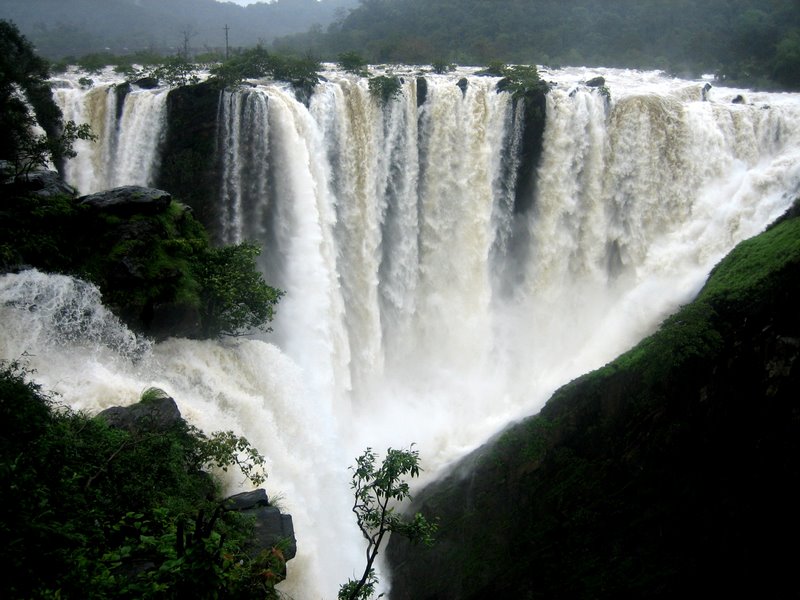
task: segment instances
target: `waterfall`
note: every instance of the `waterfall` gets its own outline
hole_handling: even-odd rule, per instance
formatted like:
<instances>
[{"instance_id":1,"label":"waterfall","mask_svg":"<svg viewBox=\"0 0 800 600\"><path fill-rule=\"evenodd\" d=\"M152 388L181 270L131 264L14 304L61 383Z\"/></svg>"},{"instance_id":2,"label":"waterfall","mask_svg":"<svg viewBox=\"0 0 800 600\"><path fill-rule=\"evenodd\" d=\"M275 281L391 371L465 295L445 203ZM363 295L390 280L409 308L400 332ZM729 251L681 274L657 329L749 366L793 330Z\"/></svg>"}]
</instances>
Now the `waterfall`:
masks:
<instances>
[{"instance_id":1,"label":"waterfall","mask_svg":"<svg viewBox=\"0 0 800 600\"><path fill-rule=\"evenodd\" d=\"M66 162L65 174L68 181L82 193L87 194L125 185L149 185L154 178L160 161L160 146L166 131L166 107L167 89L151 90L132 89L121 97L122 88L116 84L102 83L86 91L77 85L57 87L54 91L55 100L61 107L65 120L90 124L98 141L77 140L74 146L78 156ZM119 119L117 115L120 99L122 103Z\"/></svg>"},{"instance_id":2,"label":"waterfall","mask_svg":"<svg viewBox=\"0 0 800 600\"><path fill-rule=\"evenodd\" d=\"M299 549L281 589L297 598L334 597L339 584L363 568L362 540L349 511L348 466L363 449L416 445L429 478L510 422L537 411L555 388L627 350L697 292L712 266L738 242L759 232L789 206L800 190L800 96L713 88L704 102L701 82L676 81L659 74L605 69L611 98L581 84L594 74L583 68L545 73L554 86L548 97L543 149L530 210L514 211L515 174L522 160L523 105L494 90L497 80L465 72L427 76L427 98L418 107L416 75L407 73L399 95L384 105L371 97L366 80L330 70L306 107L284 85L260 83L221 95L218 121L221 227L226 242L254 241L263 247L261 266L269 283L286 290L270 337L213 343L170 339L151 348L108 341L130 339L127 332L63 336L58 315L44 320L43 302L22 294L16 275L2 278L3 317L2 358L15 358L26 351L41 381L75 407L96 410L112 403L131 402L150 384L173 394L188 421L207 430L235 429L269 457L269 492L279 494L295 521ZM165 123L165 90L128 93L119 119L115 88L99 86L85 92L75 87L55 92L67 118L90 123L100 139L67 165L70 182L85 192L120 184L153 182ZM64 285L64 280L36 273L28 287L47 290ZM749 104L731 103L737 94L747 95ZM466 76L465 91L455 84Z\"/></svg>"}]
</instances>

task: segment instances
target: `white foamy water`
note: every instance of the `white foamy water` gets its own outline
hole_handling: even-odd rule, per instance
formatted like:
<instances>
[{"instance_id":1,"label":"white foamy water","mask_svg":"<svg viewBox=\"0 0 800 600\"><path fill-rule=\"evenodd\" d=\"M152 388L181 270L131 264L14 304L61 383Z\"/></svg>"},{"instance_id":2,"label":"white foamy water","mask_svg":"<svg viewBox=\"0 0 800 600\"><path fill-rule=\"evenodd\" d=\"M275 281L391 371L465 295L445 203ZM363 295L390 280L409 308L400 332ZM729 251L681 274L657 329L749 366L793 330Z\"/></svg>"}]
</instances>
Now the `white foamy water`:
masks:
<instances>
[{"instance_id":1,"label":"white foamy water","mask_svg":"<svg viewBox=\"0 0 800 600\"><path fill-rule=\"evenodd\" d=\"M112 404L134 402L142 389L156 384L173 395L190 422L206 430L234 429L252 441L270 460L267 487L294 517L299 551L281 588L296 599L335 598L338 585L363 568L362 540L349 511L348 467L367 445L382 450L416 442L428 478L514 420L537 412L555 388L625 351L700 288L711 267L738 242L759 232L789 206L800 190L800 96L713 88L703 102L703 83L668 79L657 73L604 70L611 100L580 83L599 73L582 68L544 74L557 84L547 99L547 125L534 198L520 199L530 210L515 210L515 181L509 176L520 162L520 108L493 88L497 80L469 74L427 75L427 99L418 107L416 75L407 72L400 95L383 108L370 97L366 80L329 72L306 108L283 86L264 84L220 96L222 230L227 241L254 240L263 246L262 266L269 281L288 292L279 307L274 334L264 340L209 342L171 340L152 347L119 345L129 332L64 336L56 315L44 320L43 301L20 296L19 274L2 279L3 359L28 353L41 381L77 407L96 410ZM140 92L117 120L110 92L100 86L89 92L71 89L59 97L66 114L86 117L103 140L70 166L70 182L87 192L110 184L112 172L153 173L159 162L157 139L163 132L163 91ZM62 279L33 273L30 285L45 290L62 289ZM134 113L148 105L151 120L137 121ZM469 81L464 93L455 83L464 75ZM741 93L747 104L731 103Z\"/></svg>"}]
</instances>

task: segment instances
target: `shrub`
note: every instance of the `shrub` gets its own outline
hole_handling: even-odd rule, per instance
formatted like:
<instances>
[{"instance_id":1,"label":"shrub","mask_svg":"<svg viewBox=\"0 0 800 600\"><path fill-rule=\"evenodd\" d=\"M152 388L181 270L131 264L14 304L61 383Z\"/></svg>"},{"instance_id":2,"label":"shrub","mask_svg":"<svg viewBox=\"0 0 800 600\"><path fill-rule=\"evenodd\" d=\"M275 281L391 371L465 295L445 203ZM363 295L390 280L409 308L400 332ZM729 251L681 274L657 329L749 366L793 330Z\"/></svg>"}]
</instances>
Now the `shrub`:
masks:
<instances>
[{"instance_id":1,"label":"shrub","mask_svg":"<svg viewBox=\"0 0 800 600\"><path fill-rule=\"evenodd\" d=\"M132 432L109 427L104 420L69 410L26 379L28 375L18 364L1 363L0 368L0 559L7 568L0 584L1 598L275 598L274 586L282 577L285 562L280 547L252 558L243 549L252 532L252 525L239 515L222 510L218 496L209 500L209 475L202 470L209 464L243 464L258 481L263 459L244 439L227 432L206 436L180 421L168 430L151 431L146 428Z\"/></svg>"},{"instance_id":2,"label":"shrub","mask_svg":"<svg viewBox=\"0 0 800 600\"><path fill-rule=\"evenodd\" d=\"M370 94L384 105L390 101L399 97L401 93L402 85L400 79L396 76L386 76L382 75L371 78L368 83Z\"/></svg>"},{"instance_id":3,"label":"shrub","mask_svg":"<svg viewBox=\"0 0 800 600\"><path fill-rule=\"evenodd\" d=\"M341 69L347 72L364 77L369 77L368 63L361 55L352 51L339 54L338 57L338 64Z\"/></svg>"}]
</instances>

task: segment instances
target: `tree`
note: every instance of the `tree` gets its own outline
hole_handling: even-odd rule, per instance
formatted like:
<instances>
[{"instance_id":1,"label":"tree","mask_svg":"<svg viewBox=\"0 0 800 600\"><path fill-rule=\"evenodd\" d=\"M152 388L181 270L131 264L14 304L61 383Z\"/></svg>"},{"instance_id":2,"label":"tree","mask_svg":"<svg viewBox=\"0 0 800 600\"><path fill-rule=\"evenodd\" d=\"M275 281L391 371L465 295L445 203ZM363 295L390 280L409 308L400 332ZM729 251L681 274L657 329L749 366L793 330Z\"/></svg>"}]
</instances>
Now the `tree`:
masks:
<instances>
[{"instance_id":1,"label":"tree","mask_svg":"<svg viewBox=\"0 0 800 600\"><path fill-rule=\"evenodd\" d=\"M150 76L172 87L199 83L196 66L187 59L184 55L179 54L166 58L164 62L151 71Z\"/></svg>"},{"instance_id":2,"label":"tree","mask_svg":"<svg viewBox=\"0 0 800 600\"><path fill-rule=\"evenodd\" d=\"M338 54L337 60L339 67L346 72L365 77L369 76L368 63L359 53L352 51Z\"/></svg>"},{"instance_id":3,"label":"tree","mask_svg":"<svg viewBox=\"0 0 800 600\"><path fill-rule=\"evenodd\" d=\"M48 62L38 56L29 41L22 35L14 24L0 19L0 158L10 161L14 167L15 175L25 174L37 167L46 167L51 160L59 169L64 159L74 157L73 143L78 139L91 140L95 138L88 125L77 125L73 122L62 123L62 114L52 97L52 92L47 81L50 75ZM41 134L37 133L37 124L45 131Z\"/></svg>"},{"instance_id":4,"label":"tree","mask_svg":"<svg viewBox=\"0 0 800 600\"><path fill-rule=\"evenodd\" d=\"M409 520L396 512L395 504L411 498L409 485L404 477L417 477L420 471L418 451L412 449L387 449L387 453L380 466L376 467L377 456L370 447L357 459L353 471L353 480L351 486L354 491L354 502L352 510L356 516L358 525L367 543L365 568L361 580L350 580L341 586L338 595L339 600L367 600L372 597L377 581L373 566L386 533L395 533L403 536L415 543L432 544L438 527L437 523L428 521L421 513L417 513Z\"/></svg>"},{"instance_id":5,"label":"tree","mask_svg":"<svg viewBox=\"0 0 800 600\"><path fill-rule=\"evenodd\" d=\"M19 140L17 155L13 159L15 170L15 175L25 175L37 168L46 168L50 161L57 165L66 159L75 157L74 143L79 139L90 141L96 140L96 136L88 124L77 125L73 120L65 123L60 133L56 136L28 134Z\"/></svg>"},{"instance_id":6,"label":"tree","mask_svg":"<svg viewBox=\"0 0 800 600\"><path fill-rule=\"evenodd\" d=\"M36 121L42 126L49 137L55 137L60 127L61 113L54 101L46 80L49 76L49 66L45 60L37 56L30 42L22 35L14 24L0 19L0 159L16 161L21 145L30 142ZM31 114L28 102L36 115L36 119Z\"/></svg>"},{"instance_id":7,"label":"tree","mask_svg":"<svg viewBox=\"0 0 800 600\"><path fill-rule=\"evenodd\" d=\"M216 337L220 335L244 335L254 328L269 331L268 323L272 320L275 306L284 292L266 284L257 269L255 259L261 251L258 247L250 243L241 244L208 249L200 262L197 275L201 288L201 316L205 333L209 337Z\"/></svg>"},{"instance_id":8,"label":"tree","mask_svg":"<svg viewBox=\"0 0 800 600\"><path fill-rule=\"evenodd\" d=\"M791 89L796 89L800 88L800 29L794 29L787 34L778 44L775 58L774 69L774 76L775 80Z\"/></svg>"},{"instance_id":9,"label":"tree","mask_svg":"<svg viewBox=\"0 0 800 600\"><path fill-rule=\"evenodd\" d=\"M380 75L369 79L368 86L371 96L385 105L391 100L398 98L401 94L402 88L402 83L398 76L392 76Z\"/></svg>"}]
</instances>

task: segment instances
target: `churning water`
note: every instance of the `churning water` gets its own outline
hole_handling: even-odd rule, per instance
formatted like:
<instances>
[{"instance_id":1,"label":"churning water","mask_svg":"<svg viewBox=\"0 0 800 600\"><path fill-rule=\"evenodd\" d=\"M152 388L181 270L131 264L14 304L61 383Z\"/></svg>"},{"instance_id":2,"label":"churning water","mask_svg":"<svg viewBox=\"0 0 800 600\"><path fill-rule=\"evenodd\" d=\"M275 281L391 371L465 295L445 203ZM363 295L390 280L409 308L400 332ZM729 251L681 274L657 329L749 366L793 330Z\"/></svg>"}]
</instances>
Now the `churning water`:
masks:
<instances>
[{"instance_id":1,"label":"churning water","mask_svg":"<svg viewBox=\"0 0 800 600\"><path fill-rule=\"evenodd\" d=\"M556 84L548 96L544 148L531 197L519 199L514 175L521 161L521 111L508 94L495 92L496 79L464 73L426 76L426 101L417 106L417 76L407 73L400 95L383 107L370 96L366 80L330 70L306 107L282 84L263 83L220 95L219 123L221 230L227 242L254 240L263 247L262 267L269 283L286 290L270 337L213 342L172 339L155 345L137 338L102 308L96 289L68 278L32 271L0 278L0 357L12 360L25 353L39 380L75 407L91 411L136 401L141 391L155 384L173 395L187 420L206 431L232 429L246 436L269 460L268 490L294 518L299 552L281 589L299 600L335 597L339 584L363 569L362 539L350 512L349 466L367 445L382 451L415 443L429 478L510 422L536 412L559 385L610 360L653 330L668 313L694 296L713 265L739 241L756 234L789 206L800 190L800 96L713 88L704 101L704 83L669 79L658 73L604 70L611 99L581 83L597 73L574 69L543 73ZM118 185L151 183L158 167L166 123L166 90L133 90L118 113L114 87L103 83L88 91L67 84L55 92L66 118L91 124L100 142L82 146L66 173L83 194ZM243 482L229 474L230 491L238 491ZM455 84L462 76L469 80L465 92ZM744 105L731 102L738 93L747 96Z\"/></svg>"}]
</instances>

